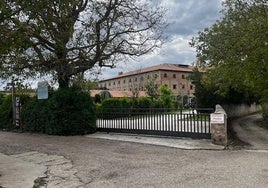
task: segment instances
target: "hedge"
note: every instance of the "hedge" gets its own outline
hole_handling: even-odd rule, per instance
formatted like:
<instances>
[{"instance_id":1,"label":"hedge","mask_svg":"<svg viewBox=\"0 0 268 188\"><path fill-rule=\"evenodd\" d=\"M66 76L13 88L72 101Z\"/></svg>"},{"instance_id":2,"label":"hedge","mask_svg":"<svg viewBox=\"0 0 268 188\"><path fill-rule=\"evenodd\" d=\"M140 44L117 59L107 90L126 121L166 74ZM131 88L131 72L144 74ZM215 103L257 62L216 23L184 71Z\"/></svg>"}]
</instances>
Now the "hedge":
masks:
<instances>
[{"instance_id":1,"label":"hedge","mask_svg":"<svg viewBox=\"0 0 268 188\"><path fill-rule=\"evenodd\" d=\"M24 131L37 132L49 134L54 135L79 135L84 134L91 133L96 131L96 120L93 102L89 94L80 91L76 89L62 89L55 92L46 100L42 100L32 99L28 104L24 106L22 113L23 129Z\"/></svg>"},{"instance_id":2,"label":"hedge","mask_svg":"<svg viewBox=\"0 0 268 188\"><path fill-rule=\"evenodd\" d=\"M13 123L13 118L12 101L12 94L6 95L1 94L0 97L0 118L1 120L0 125L0 129L12 130L16 128L12 123ZM20 101L23 106L28 101L30 100L30 96L29 96L25 94L19 94L16 96L20 98Z\"/></svg>"}]
</instances>

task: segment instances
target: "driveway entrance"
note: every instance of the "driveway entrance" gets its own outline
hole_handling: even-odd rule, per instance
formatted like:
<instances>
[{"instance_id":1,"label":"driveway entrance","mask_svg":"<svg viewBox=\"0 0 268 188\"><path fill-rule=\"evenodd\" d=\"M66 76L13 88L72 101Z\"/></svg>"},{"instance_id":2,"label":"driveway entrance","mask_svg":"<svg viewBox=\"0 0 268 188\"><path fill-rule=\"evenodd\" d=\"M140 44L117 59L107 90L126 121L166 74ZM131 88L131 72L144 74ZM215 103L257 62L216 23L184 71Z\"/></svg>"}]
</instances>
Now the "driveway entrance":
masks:
<instances>
[{"instance_id":1,"label":"driveway entrance","mask_svg":"<svg viewBox=\"0 0 268 188\"><path fill-rule=\"evenodd\" d=\"M199 139L204 138L209 139L211 138L210 129L210 114L214 109L191 110L183 110L161 109L104 109L97 117L97 130L101 132L110 132L125 133L140 134L159 135L168 136L183 137L187 137Z\"/></svg>"}]
</instances>

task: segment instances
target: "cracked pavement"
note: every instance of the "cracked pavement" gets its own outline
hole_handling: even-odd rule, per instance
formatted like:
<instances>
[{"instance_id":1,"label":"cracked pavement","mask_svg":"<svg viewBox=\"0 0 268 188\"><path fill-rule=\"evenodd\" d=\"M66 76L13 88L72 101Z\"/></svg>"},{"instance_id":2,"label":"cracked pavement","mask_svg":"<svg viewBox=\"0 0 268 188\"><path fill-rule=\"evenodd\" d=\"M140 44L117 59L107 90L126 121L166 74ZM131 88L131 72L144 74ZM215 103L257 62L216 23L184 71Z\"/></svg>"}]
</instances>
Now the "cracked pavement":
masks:
<instances>
[{"instance_id":1,"label":"cracked pavement","mask_svg":"<svg viewBox=\"0 0 268 188\"><path fill-rule=\"evenodd\" d=\"M77 170L73 168L72 162L62 156L54 155L49 155L44 153L40 153L35 151L36 152L28 152L20 154L12 155L11 156L22 160L25 161L40 165L42 165L46 167L45 177L42 177L46 184L45 183L44 187L57 188L72 188L80 186L84 184L80 181L79 177L76 176Z\"/></svg>"}]
</instances>

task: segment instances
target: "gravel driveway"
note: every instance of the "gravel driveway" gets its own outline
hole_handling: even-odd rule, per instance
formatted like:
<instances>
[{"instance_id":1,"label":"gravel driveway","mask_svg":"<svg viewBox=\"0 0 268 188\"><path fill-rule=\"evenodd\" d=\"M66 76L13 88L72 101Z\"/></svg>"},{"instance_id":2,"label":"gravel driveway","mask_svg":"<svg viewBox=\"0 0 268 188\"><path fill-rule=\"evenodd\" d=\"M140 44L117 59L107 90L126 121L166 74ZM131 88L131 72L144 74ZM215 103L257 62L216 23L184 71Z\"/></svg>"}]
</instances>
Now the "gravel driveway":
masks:
<instances>
[{"instance_id":1,"label":"gravel driveway","mask_svg":"<svg viewBox=\"0 0 268 188\"><path fill-rule=\"evenodd\" d=\"M18 154L31 151L36 151L47 154L63 156L67 159L71 160L74 168L78 171L77 175L83 184L83 187L105 188L118 187L136 187L217 187L264 187L268 185L268 151L222 150L223 151L208 150L184 150L165 147L134 143L90 138L79 136L66 137L62 136L53 136L23 133L0 132L0 152L7 154Z\"/></svg>"},{"instance_id":2,"label":"gravel driveway","mask_svg":"<svg viewBox=\"0 0 268 188\"><path fill-rule=\"evenodd\" d=\"M238 138L244 142L248 144L243 147L245 148L255 150L268 150L268 129L265 129L257 125L261 122L262 118L261 114L254 114L249 116L243 117L236 119L232 122L233 129L236 133Z\"/></svg>"}]
</instances>

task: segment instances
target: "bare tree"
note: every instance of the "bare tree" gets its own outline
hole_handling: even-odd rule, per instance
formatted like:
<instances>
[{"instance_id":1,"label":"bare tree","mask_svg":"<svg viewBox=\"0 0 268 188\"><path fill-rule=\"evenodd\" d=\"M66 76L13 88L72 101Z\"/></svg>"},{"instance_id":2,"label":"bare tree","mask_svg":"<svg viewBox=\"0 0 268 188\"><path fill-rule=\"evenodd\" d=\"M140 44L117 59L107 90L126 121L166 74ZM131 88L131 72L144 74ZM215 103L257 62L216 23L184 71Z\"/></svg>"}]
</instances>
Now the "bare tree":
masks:
<instances>
[{"instance_id":1,"label":"bare tree","mask_svg":"<svg viewBox=\"0 0 268 188\"><path fill-rule=\"evenodd\" d=\"M141 73L142 69L141 68L137 70L136 70L134 75L129 78L130 79L129 82L129 86L128 86L131 91L132 95L133 98L135 99L139 97L140 95L141 87L140 76L137 76Z\"/></svg>"},{"instance_id":2,"label":"bare tree","mask_svg":"<svg viewBox=\"0 0 268 188\"><path fill-rule=\"evenodd\" d=\"M11 0L6 0L0 3L0 38L2 42L0 50L1 56L1 68L5 70L6 76L11 74L33 76L40 73L52 74L58 82L60 88L68 88L71 77L80 73L91 69L95 66L104 67L115 67L116 63L123 61L130 57L134 58L149 53L162 44L163 40L163 30L167 26L164 16L164 9L160 7L155 6L150 2L142 0L74 0L69 1L65 0L29 0L25 1Z\"/></svg>"}]
</instances>

